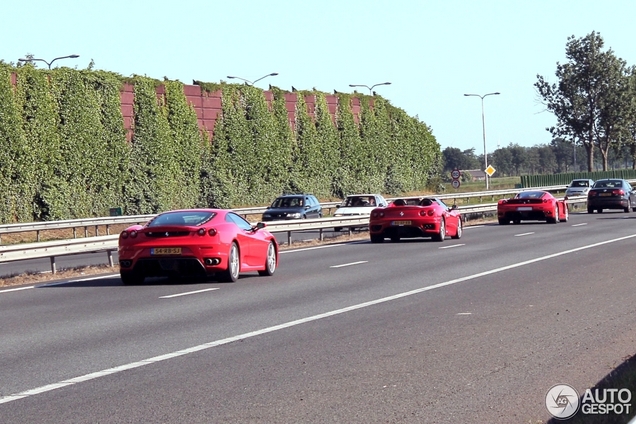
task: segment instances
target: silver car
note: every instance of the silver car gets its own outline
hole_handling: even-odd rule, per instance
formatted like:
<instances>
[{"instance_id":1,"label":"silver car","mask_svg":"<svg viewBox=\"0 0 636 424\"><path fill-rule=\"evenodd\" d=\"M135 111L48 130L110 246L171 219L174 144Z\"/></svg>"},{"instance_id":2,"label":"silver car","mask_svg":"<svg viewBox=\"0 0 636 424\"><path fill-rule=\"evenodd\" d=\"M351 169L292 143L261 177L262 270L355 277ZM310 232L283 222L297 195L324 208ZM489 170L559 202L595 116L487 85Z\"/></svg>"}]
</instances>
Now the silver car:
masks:
<instances>
[{"instance_id":1,"label":"silver car","mask_svg":"<svg viewBox=\"0 0 636 424\"><path fill-rule=\"evenodd\" d=\"M590 179L573 179L566 189L565 196L566 199L571 197L580 196L587 196L591 187L594 185L594 181Z\"/></svg>"}]
</instances>

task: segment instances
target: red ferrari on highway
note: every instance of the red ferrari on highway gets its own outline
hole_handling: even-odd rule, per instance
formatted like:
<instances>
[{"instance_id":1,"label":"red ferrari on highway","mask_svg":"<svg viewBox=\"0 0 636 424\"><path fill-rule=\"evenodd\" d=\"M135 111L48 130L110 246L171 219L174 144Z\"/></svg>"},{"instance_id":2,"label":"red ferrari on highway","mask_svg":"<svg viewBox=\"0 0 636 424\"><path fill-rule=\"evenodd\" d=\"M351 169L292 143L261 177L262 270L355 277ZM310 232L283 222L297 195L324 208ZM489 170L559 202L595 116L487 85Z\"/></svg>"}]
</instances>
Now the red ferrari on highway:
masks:
<instances>
[{"instance_id":1,"label":"red ferrari on highway","mask_svg":"<svg viewBox=\"0 0 636 424\"><path fill-rule=\"evenodd\" d=\"M268 276L274 275L278 262L278 245L274 236L264 229L265 223L258 223L255 227L239 215L229 210L217 209L190 209L171 211L159 214L145 225L135 225L128 228L120 234L118 248L121 280L126 285L141 284L146 277L161 276L186 276L206 278L215 274L219 281L235 282L241 272L258 271L259 275Z\"/></svg>"},{"instance_id":2,"label":"red ferrari on highway","mask_svg":"<svg viewBox=\"0 0 636 424\"><path fill-rule=\"evenodd\" d=\"M394 242L398 242L402 238L429 237L437 241L443 241L449 234L454 240L462 237L463 227L461 214L456 207L448 207L441 199L430 197L419 198L397 199L384 208L376 208L371 212L369 228L371 243L382 243L385 238L389 238Z\"/></svg>"},{"instance_id":3,"label":"red ferrari on highway","mask_svg":"<svg viewBox=\"0 0 636 424\"><path fill-rule=\"evenodd\" d=\"M566 201L556 199L550 192L535 190L533 191L524 191L516 194L513 198L498 200L497 211L498 221L500 225L508 225L511 221L515 224L519 224L523 220L534 220L545 221L549 223L568 222L568 209Z\"/></svg>"}]
</instances>

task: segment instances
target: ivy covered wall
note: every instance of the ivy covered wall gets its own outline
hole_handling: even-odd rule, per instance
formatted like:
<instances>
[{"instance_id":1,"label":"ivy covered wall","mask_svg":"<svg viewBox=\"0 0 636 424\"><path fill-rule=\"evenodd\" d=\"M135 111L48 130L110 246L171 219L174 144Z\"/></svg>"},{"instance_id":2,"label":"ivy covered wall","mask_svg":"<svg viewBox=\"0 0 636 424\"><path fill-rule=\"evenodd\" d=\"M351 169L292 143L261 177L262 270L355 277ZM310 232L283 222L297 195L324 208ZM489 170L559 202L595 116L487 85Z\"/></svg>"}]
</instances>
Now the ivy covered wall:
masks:
<instances>
[{"instance_id":1,"label":"ivy covered wall","mask_svg":"<svg viewBox=\"0 0 636 424\"><path fill-rule=\"evenodd\" d=\"M282 192L311 192L323 199L335 199L354 192L379 192L390 195L424 190L433 176L438 176L441 157L440 148L427 125L381 98L355 94L330 95L317 91L286 92L275 87L265 92L252 86L222 83L201 83L187 86L177 81L161 81L139 76L126 78L110 72L61 68L50 70L38 69L29 64L17 67L0 63L0 223L66 219L108 215L109 207L122 207L124 214L147 214L170 209L213 206L228 208L268 204Z\"/></svg>"}]
</instances>

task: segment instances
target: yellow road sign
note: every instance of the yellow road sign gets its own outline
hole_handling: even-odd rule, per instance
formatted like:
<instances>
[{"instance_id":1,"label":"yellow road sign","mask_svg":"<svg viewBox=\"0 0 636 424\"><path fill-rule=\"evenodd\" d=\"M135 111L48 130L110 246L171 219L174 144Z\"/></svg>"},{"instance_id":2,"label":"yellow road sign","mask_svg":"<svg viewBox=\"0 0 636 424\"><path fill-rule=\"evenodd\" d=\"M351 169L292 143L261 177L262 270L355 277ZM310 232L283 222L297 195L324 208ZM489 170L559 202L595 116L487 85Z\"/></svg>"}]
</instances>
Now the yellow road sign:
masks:
<instances>
[{"instance_id":1,"label":"yellow road sign","mask_svg":"<svg viewBox=\"0 0 636 424\"><path fill-rule=\"evenodd\" d=\"M492 176L496 171L496 169L490 165L486 168L485 172L489 175L487 176Z\"/></svg>"}]
</instances>

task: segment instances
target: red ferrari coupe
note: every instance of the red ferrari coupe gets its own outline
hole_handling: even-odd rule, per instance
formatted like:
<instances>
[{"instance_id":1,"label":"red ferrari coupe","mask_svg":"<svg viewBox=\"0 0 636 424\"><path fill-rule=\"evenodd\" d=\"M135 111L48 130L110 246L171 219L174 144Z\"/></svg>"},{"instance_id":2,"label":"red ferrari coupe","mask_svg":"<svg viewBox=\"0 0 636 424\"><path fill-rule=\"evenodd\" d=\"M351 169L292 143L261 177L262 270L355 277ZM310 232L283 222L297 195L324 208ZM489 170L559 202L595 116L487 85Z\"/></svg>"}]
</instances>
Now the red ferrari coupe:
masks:
<instances>
[{"instance_id":1,"label":"red ferrari coupe","mask_svg":"<svg viewBox=\"0 0 636 424\"><path fill-rule=\"evenodd\" d=\"M511 221L515 224L519 224L523 220L534 220L545 221L549 223L568 222L568 208L565 200L558 200L550 192L535 190L537 191L524 191L517 194L512 198L508 199L503 199L498 201L497 210L498 221L500 225L508 225Z\"/></svg>"},{"instance_id":2,"label":"red ferrari coupe","mask_svg":"<svg viewBox=\"0 0 636 424\"><path fill-rule=\"evenodd\" d=\"M461 238L463 230L462 216L456 207L449 208L441 199L425 197L421 198L397 199L384 208L376 208L371 212L369 228L371 243L382 243L385 238L390 238L392 242L397 242L402 238L429 237L437 241L443 241L448 234L454 239Z\"/></svg>"},{"instance_id":3,"label":"red ferrari coupe","mask_svg":"<svg viewBox=\"0 0 636 424\"><path fill-rule=\"evenodd\" d=\"M145 225L134 225L123 231L119 237L118 249L121 280L126 285L141 284L147 276L188 276L205 278L215 274L219 281L235 282L241 272L258 271L259 275L268 276L274 275L278 262L278 245L274 236L265 229L264 222L253 226L239 215L229 210L217 209L192 209L171 211L159 214Z\"/></svg>"}]
</instances>

